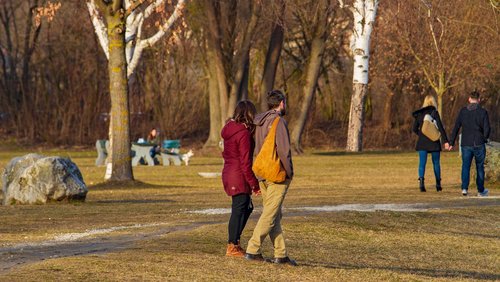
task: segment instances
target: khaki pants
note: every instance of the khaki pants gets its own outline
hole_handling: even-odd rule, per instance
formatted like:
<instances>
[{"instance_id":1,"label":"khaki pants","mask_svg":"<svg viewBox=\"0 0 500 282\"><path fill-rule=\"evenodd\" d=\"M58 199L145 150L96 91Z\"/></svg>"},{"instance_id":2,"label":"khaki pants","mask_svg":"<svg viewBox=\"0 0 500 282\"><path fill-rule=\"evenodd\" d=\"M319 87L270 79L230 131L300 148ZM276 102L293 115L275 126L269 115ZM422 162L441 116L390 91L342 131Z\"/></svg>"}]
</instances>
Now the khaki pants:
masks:
<instances>
[{"instance_id":1,"label":"khaki pants","mask_svg":"<svg viewBox=\"0 0 500 282\"><path fill-rule=\"evenodd\" d=\"M291 181L287 179L284 183L274 183L266 181L260 183L260 188L262 193L263 205L263 211L254 230L253 234L248 243L248 246L246 252L250 254L262 254L261 245L268 234L274 247L274 258L282 258L287 256L286 248L281 225L282 211L281 211L283 202Z\"/></svg>"}]
</instances>

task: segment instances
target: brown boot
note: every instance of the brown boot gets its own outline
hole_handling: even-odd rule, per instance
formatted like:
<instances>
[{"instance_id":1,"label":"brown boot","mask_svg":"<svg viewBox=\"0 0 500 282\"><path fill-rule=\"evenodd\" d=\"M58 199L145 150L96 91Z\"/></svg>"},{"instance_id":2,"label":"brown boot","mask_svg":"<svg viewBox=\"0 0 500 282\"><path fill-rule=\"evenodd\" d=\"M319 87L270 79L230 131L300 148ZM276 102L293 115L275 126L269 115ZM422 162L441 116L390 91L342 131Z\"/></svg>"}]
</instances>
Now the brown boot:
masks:
<instances>
[{"instance_id":1,"label":"brown boot","mask_svg":"<svg viewBox=\"0 0 500 282\"><path fill-rule=\"evenodd\" d=\"M237 257L244 257L245 253L245 251L238 245L232 244L234 243L229 243L227 247L226 256Z\"/></svg>"}]
</instances>

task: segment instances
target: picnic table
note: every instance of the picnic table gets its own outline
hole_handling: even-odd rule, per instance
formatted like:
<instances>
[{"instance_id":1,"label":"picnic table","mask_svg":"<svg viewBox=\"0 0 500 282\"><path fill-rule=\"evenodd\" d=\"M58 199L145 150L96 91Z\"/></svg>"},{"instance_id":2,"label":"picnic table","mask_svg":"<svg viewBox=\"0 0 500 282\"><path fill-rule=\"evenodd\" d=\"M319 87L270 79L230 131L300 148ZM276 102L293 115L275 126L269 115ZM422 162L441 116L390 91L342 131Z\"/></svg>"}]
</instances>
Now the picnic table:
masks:
<instances>
[{"instance_id":1,"label":"picnic table","mask_svg":"<svg viewBox=\"0 0 500 282\"><path fill-rule=\"evenodd\" d=\"M180 166L182 160L180 154L180 140L164 140L162 144L161 153L162 162L164 166L169 166L171 161L175 166Z\"/></svg>"},{"instance_id":2,"label":"picnic table","mask_svg":"<svg viewBox=\"0 0 500 282\"><path fill-rule=\"evenodd\" d=\"M177 166L180 166L182 162L182 158L180 154L180 140L164 140L161 147L160 155L163 166L169 166L171 163ZM150 152L157 144L145 142L132 142L131 145L132 166L137 166L143 160L149 166L155 166L155 159L151 158ZM109 140L96 140L96 148L98 155L96 162L96 166L101 166L108 163L108 153L110 149Z\"/></svg>"},{"instance_id":3,"label":"picnic table","mask_svg":"<svg viewBox=\"0 0 500 282\"><path fill-rule=\"evenodd\" d=\"M154 159L151 157L150 152L156 144L152 143L148 143L146 142L142 143L132 142L131 149L134 153L132 159L132 166L137 166L137 165L140 161L142 159L146 162L148 166L154 166L155 164Z\"/></svg>"}]
</instances>

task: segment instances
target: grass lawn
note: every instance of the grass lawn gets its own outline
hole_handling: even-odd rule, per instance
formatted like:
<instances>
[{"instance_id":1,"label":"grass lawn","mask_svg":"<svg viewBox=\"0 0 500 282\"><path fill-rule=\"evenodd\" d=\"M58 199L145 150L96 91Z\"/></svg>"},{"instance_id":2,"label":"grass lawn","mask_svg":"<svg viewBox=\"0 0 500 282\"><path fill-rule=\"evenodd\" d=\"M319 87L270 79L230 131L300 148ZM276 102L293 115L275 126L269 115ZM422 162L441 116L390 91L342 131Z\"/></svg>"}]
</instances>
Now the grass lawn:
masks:
<instances>
[{"instance_id":1,"label":"grass lawn","mask_svg":"<svg viewBox=\"0 0 500 282\"><path fill-rule=\"evenodd\" d=\"M492 197L484 199L460 196L460 160L457 152L443 153L441 161L443 192L435 192L430 159L426 171L427 193L419 193L417 177L418 158L416 153L370 152L363 154L348 154L333 152L312 152L293 158L296 174L285 200L283 226L290 256L298 261L299 267L281 266L224 257L229 214L206 214L189 212L199 210L230 207L230 198L223 192L220 179L205 179L198 176L197 172L220 172L223 160L217 157L193 157L190 166L150 167L141 166L133 169L137 183L124 185L110 185L103 182L105 167L94 167L95 151L40 151L45 155L69 156L80 167L89 191L85 203L64 203L28 206L0 206L0 281L32 281L77 280L106 281L126 280L185 281L388 281L455 281L500 280L500 197L500 183L486 183ZM300 209L304 207L337 206L347 204L420 204L432 208L422 211L383 211L367 212L355 211L309 212ZM81 250L48 257L36 248L30 253L21 246L48 244L44 252L59 248ZM255 210L243 235L243 246L249 238L260 213L261 199L254 196ZM13 157L26 154L20 151L4 150L0 152L0 170ZM17 256L22 263L14 267L7 266L8 256ZM272 246L266 241L264 256L272 257ZM100 251L88 251L96 244L107 246ZM471 184L470 191L475 192L475 185ZM73 238L67 242L59 238Z\"/></svg>"}]
</instances>

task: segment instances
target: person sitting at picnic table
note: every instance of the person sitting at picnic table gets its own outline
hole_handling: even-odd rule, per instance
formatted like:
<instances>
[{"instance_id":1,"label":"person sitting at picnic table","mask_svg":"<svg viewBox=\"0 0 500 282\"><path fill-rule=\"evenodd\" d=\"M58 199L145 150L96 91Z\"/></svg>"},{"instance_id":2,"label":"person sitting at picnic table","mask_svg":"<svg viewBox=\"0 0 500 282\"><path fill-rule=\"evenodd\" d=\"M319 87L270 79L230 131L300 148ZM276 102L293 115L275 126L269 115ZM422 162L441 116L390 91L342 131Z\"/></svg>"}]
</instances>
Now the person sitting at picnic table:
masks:
<instances>
[{"instance_id":1,"label":"person sitting at picnic table","mask_svg":"<svg viewBox=\"0 0 500 282\"><path fill-rule=\"evenodd\" d=\"M155 155L160 153L161 148L160 145L160 139L158 130L156 128L152 128L147 138L147 143L155 145L153 147L150 151L150 155L154 160Z\"/></svg>"}]
</instances>

